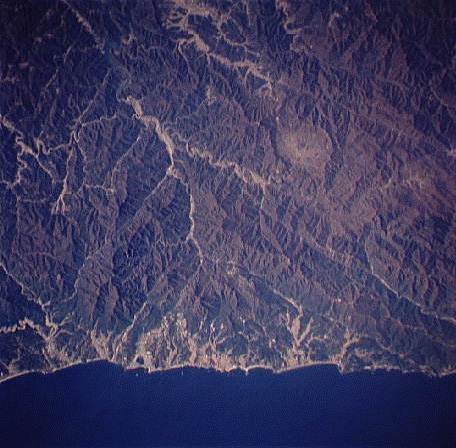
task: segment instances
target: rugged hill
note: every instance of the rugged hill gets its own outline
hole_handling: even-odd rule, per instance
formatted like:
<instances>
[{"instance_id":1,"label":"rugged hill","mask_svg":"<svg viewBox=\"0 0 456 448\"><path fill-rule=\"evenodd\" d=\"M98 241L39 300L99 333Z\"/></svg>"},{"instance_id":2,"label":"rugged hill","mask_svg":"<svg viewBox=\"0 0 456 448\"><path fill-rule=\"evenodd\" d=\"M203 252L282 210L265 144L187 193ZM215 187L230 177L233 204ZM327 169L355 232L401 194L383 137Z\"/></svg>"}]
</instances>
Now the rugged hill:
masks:
<instances>
[{"instance_id":1,"label":"rugged hill","mask_svg":"<svg viewBox=\"0 0 456 448\"><path fill-rule=\"evenodd\" d=\"M0 368L3 378L30 370L48 371L92 359L107 359L129 367L141 365L151 370L189 364L224 369L262 365L278 370L314 363L336 363L342 371L383 367L441 375L456 371L456 231L456 10L454 2L376 0L336 1L224 1L31 1L3 0L0 5Z\"/></svg>"}]
</instances>

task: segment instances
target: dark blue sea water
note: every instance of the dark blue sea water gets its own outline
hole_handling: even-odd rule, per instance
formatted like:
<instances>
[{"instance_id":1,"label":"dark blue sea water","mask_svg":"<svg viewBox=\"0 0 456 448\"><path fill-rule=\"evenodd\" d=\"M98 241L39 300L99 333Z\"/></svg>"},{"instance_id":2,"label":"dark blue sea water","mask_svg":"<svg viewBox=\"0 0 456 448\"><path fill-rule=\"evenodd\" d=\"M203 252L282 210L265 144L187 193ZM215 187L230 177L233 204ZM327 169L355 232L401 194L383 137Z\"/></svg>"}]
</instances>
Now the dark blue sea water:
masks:
<instances>
[{"instance_id":1,"label":"dark blue sea water","mask_svg":"<svg viewBox=\"0 0 456 448\"><path fill-rule=\"evenodd\" d=\"M61 446L102 447L161 446L287 446L364 447L368 446L441 447L456 447L456 376L435 380L422 375L379 372L342 375L333 366L316 366L281 374L261 370L223 374L208 370L187 368L151 374L140 371L125 371L104 361L70 368L49 375L31 374L0 384L0 447L42 447Z\"/></svg>"}]
</instances>

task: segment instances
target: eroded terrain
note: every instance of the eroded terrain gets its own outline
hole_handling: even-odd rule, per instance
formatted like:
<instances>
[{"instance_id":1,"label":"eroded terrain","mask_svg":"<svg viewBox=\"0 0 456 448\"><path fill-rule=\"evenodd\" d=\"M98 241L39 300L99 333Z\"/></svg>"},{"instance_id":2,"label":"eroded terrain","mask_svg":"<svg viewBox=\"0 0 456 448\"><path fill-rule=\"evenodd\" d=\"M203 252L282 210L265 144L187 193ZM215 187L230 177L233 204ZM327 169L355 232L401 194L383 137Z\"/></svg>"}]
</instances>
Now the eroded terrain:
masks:
<instances>
[{"instance_id":1,"label":"eroded terrain","mask_svg":"<svg viewBox=\"0 0 456 448\"><path fill-rule=\"evenodd\" d=\"M336 363L343 372L375 367L442 375L456 371L455 217L456 199L456 9L453 2L397 1L180 0L170 1L2 1L0 5L0 371L3 378L31 370L48 371L93 359L107 359L128 367L143 366L151 370L189 364L226 370L262 365L278 370L316 363Z\"/></svg>"}]
</instances>

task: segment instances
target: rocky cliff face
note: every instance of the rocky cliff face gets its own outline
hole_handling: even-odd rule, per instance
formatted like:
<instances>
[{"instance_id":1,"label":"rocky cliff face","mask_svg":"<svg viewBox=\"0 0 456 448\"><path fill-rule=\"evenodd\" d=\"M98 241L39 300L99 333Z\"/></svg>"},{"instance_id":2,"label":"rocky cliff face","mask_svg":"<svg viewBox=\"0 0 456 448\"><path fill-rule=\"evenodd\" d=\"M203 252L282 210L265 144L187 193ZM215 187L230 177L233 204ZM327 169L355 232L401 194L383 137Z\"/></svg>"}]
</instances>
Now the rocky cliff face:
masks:
<instances>
[{"instance_id":1,"label":"rocky cliff face","mask_svg":"<svg viewBox=\"0 0 456 448\"><path fill-rule=\"evenodd\" d=\"M0 7L0 372L3 378L30 370L47 371L92 359L108 359L124 365L157 369L189 364L223 369L260 365L279 370L314 363L336 363L342 371L382 367L440 375L456 371L455 217L456 199L456 14L453 2L381 1L222 1L6 1Z\"/></svg>"}]
</instances>

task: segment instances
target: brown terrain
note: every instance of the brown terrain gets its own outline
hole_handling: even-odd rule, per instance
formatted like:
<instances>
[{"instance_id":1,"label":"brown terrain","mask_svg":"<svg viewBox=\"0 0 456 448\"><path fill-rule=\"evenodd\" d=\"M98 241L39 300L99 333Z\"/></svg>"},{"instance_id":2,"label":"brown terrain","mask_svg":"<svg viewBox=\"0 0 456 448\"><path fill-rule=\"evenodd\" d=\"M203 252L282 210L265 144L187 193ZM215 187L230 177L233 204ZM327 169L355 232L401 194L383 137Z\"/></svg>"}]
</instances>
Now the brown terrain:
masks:
<instances>
[{"instance_id":1,"label":"brown terrain","mask_svg":"<svg viewBox=\"0 0 456 448\"><path fill-rule=\"evenodd\" d=\"M69 1L2 1L0 8L0 373L3 379L29 371L49 371L96 359L153 370L189 365L225 370L263 366L277 371L318 363L334 363L344 372L381 368L445 375L456 371L456 8L449 2L366 0L353 2L214 0L78 2Z\"/></svg>"}]
</instances>

